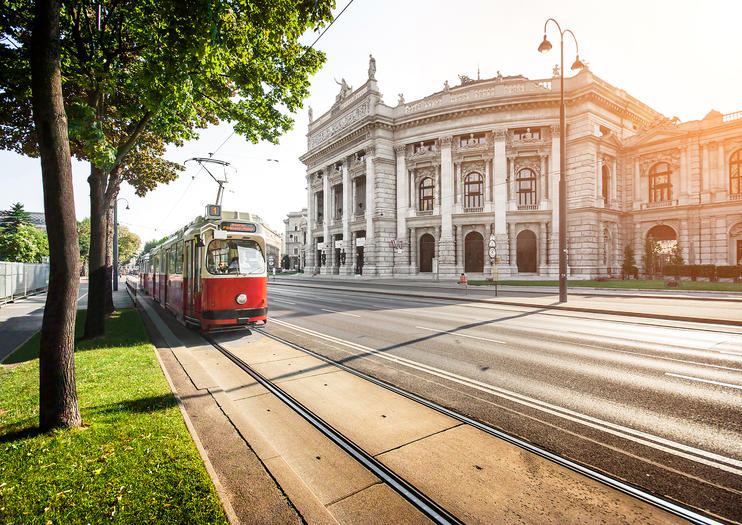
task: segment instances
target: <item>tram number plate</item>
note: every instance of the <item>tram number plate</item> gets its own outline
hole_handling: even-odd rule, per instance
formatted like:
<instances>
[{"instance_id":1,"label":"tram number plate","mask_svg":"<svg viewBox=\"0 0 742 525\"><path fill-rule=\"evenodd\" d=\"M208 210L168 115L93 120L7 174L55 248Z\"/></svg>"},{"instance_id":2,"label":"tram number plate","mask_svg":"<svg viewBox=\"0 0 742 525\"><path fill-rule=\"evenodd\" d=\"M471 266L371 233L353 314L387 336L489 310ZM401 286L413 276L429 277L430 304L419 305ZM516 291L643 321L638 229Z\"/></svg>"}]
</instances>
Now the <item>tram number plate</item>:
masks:
<instances>
[{"instance_id":1,"label":"tram number plate","mask_svg":"<svg viewBox=\"0 0 742 525\"><path fill-rule=\"evenodd\" d=\"M222 230L231 231L252 233L256 232L256 225L251 223L224 222L222 222L221 226L220 226Z\"/></svg>"}]
</instances>

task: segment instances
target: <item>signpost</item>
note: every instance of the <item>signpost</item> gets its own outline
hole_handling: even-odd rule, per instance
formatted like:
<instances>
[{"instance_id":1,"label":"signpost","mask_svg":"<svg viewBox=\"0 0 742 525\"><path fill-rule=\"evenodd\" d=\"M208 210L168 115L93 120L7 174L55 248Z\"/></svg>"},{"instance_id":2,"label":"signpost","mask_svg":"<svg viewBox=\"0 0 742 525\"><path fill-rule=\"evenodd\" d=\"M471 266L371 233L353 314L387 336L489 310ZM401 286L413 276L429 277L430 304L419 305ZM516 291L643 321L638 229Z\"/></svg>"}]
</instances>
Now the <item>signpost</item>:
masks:
<instances>
[{"instance_id":1,"label":"signpost","mask_svg":"<svg viewBox=\"0 0 742 525\"><path fill-rule=\"evenodd\" d=\"M488 243L488 254L493 270L493 278L495 289L495 296L498 297L497 281L498 283L498 272L497 263L499 262L499 258L497 256L495 236L492 232Z\"/></svg>"}]
</instances>

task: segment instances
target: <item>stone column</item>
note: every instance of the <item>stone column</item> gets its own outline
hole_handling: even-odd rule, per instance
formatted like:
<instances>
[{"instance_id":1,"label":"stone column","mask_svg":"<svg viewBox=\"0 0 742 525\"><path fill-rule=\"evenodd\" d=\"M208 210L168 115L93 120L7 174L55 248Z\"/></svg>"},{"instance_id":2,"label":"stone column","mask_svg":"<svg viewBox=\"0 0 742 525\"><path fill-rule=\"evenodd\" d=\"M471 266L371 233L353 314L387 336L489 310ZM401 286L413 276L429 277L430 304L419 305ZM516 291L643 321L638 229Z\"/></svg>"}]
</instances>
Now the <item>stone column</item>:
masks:
<instances>
[{"instance_id":1,"label":"stone column","mask_svg":"<svg viewBox=\"0 0 742 525\"><path fill-rule=\"evenodd\" d=\"M640 165L638 157L634 159L634 185L633 197L634 209L640 209L641 199L641 176Z\"/></svg>"},{"instance_id":2,"label":"stone column","mask_svg":"<svg viewBox=\"0 0 742 525\"><path fill-rule=\"evenodd\" d=\"M717 182L717 186L720 191L728 192L729 188L727 178L728 172L725 168L725 151L723 142L718 142L717 161L717 171L718 177Z\"/></svg>"},{"instance_id":3,"label":"stone column","mask_svg":"<svg viewBox=\"0 0 742 525\"><path fill-rule=\"evenodd\" d=\"M702 182L701 186L704 190L707 195L710 194L713 188L714 184L713 176L710 168L709 155L709 144L701 145L702 149L702 167L701 172ZM708 197L703 200L708 201Z\"/></svg>"},{"instance_id":4,"label":"stone column","mask_svg":"<svg viewBox=\"0 0 742 525\"><path fill-rule=\"evenodd\" d=\"M614 156L611 163L611 177L610 179L611 183L611 187L610 192L611 202L617 203L617 191L618 181L617 160Z\"/></svg>"},{"instance_id":5,"label":"stone column","mask_svg":"<svg viewBox=\"0 0 742 525\"><path fill-rule=\"evenodd\" d=\"M464 270L464 258L465 254L463 238L463 226L453 225L453 234L455 241L455 267L456 274L461 274Z\"/></svg>"},{"instance_id":6,"label":"stone column","mask_svg":"<svg viewBox=\"0 0 742 525\"><path fill-rule=\"evenodd\" d=\"M509 263L509 257L504 256L508 251L508 228L506 220L508 205L508 192L507 182L508 164L506 154L506 136L505 129L496 129L493 131L494 139L493 179L494 193L494 231L496 239L496 249L503 261ZM510 273L509 269L506 273Z\"/></svg>"},{"instance_id":7,"label":"stone column","mask_svg":"<svg viewBox=\"0 0 742 525\"><path fill-rule=\"evenodd\" d=\"M453 230L452 226L454 178L451 148L453 140L451 136L446 136L441 139L441 209L440 213L441 221L440 243L438 263L439 275L447 277L455 277Z\"/></svg>"},{"instance_id":8,"label":"stone column","mask_svg":"<svg viewBox=\"0 0 742 525\"><path fill-rule=\"evenodd\" d=\"M315 210L314 201L315 197L312 190L311 179L311 174L308 174L306 178L307 190L307 240L304 246L305 254L305 271L314 272L314 262L315 256L314 252L313 237L312 233L315 226L314 214Z\"/></svg>"},{"instance_id":9,"label":"stone column","mask_svg":"<svg viewBox=\"0 0 742 525\"><path fill-rule=\"evenodd\" d=\"M508 223L509 240L508 247L508 256L509 264L512 268L516 266L516 248L515 227L515 223ZM513 272L516 273L517 270Z\"/></svg>"},{"instance_id":10,"label":"stone column","mask_svg":"<svg viewBox=\"0 0 742 525\"><path fill-rule=\"evenodd\" d=\"M689 170L688 153L689 145L683 142L680 154L680 179L679 198L687 197L689 192ZM684 204L684 202L679 202L680 204Z\"/></svg>"},{"instance_id":11,"label":"stone column","mask_svg":"<svg viewBox=\"0 0 742 525\"><path fill-rule=\"evenodd\" d=\"M541 171L540 182L540 192L539 199L542 203L540 207L542 209L546 208L546 204L547 198L549 193L548 188L549 179L547 170L546 159L546 155L540 155L540 165Z\"/></svg>"},{"instance_id":12,"label":"stone column","mask_svg":"<svg viewBox=\"0 0 742 525\"><path fill-rule=\"evenodd\" d=\"M538 256L539 266L539 274L546 272L546 245L547 241L546 236L546 224L543 222L539 222L539 235L538 246L539 252Z\"/></svg>"},{"instance_id":13,"label":"stone column","mask_svg":"<svg viewBox=\"0 0 742 525\"><path fill-rule=\"evenodd\" d=\"M374 146L366 149L366 238L364 250L364 266L363 271L364 275L376 275L376 242L373 219L376 211L375 184L375 163L374 165L375 150Z\"/></svg>"},{"instance_id":14,"label":"stone column","mask_svg":"<svg viewBox=\"0 0 742 525\"><path fill-rule=\"evenodd\" d=\"M416 228L411 228L409 237L410 241L410 274L418 274L417 251L417 235Z\"/></svg>"},{"instance_id":15,"label":"stone column","mask_svg":"<svg viewBox=\"0 0 742 525\"><path fill-rule=\"evenodd\" d=\"M596 180L596 186L595 199L600 202L604 202L602 198L603 193L602 182L602 172L603 162L598 152L595 155L595 160L596 170L595 174Z\"/></svg>"},{"instance_id":16,"label":"stone column","mask_svg":"<svg viewBox=\"0 0 742 525\"><path fill-rule=\"evenodd\" d=\"M332 217L329 172L330 168L325 168L323 176L323 234L324 250L321 251L326 255L325 264L321 269L321 274L332 274L332 256L335 251L330 238L329 229L330 217Z\"/></svg>"},{"instance_id":17,"label":"stone column","mask_svg":"<svg viewBox=\"0 0 742 525\"><path fill-rule=\"evenodd\" d=\"M345 159L342 166L343 194L343 202L342 206L343 212L342 218L343 230L343 250L345 250L346 257L345 264L341 265L340 272L343 275L353 275L353 270L352 259L351 255L352 247L350 224L353 218L352 189L352 183L348 167L349 163L349 159Z\"/></svg>"},{"instance_id":18,"label":"stone column","mask_svg":"<svg viewBox=\"0 0 742 525\"><path fill-rule=\"evenodd\" d=\"M483 193L483 204L486 208L486 202L493 202L494 198L493 196L492 183L492 174L489 160L485 160L485 187Z\"/></svg>"},{"instance_id":19,"label":"stone column","mask_svg":"<svg viewBox=\"0 0 742 525\"><path fill-rule=\"evenodd\" d=\"M407 243L408 243L406 220L409 207L408 176L406 165L406 147L404 144L394 145L396 160L396 195L397 199L396 208L396 239L404 243L405 246L401 254L394 253L394 265L393 272L405 274L408 273L409 264Z\"/></svg>"},{"instance_id":20,"label":"stone column","mask_svg":"<svg viewBox=\"0 0 742 525\"><path fill-rule=\"evenodd\" d=\"M550 161L554 175L551 181L551 192L552 216L551 221L552 229L552 233L550 241L549 253L559 254L559 202L560 198L559 189L559 181L562 174L556 171L560 169L560 129L558 125L551 125L552 139L552 143ZM558 254L553 260L553 264L558 266ZM558 269L553 270L558 276ZM567 244L570 242L567 237Z\"/></svg>"}]
</instances>

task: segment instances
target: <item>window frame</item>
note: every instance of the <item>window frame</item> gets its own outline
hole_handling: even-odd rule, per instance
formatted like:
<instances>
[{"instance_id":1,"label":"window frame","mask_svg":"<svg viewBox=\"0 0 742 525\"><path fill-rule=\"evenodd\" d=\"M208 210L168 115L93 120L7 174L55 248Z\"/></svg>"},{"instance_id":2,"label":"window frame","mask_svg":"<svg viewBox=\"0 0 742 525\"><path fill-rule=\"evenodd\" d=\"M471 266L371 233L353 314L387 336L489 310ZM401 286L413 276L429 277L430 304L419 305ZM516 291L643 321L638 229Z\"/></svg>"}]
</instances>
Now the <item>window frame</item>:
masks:
<instances>
[{"instance_id":1,"label":"window frame","mask_svg":"<svg viewBox=\"0 0 742 525\"><path fill-rule=\"evenodd\" d=\"M729 193L732 195L742 195L742 149L739 149L730 156L729 165ZM736 184L736 190L735 187L735 182Z\"/></svg>"},{"instance_id":2,"label":"window frame","mask_svg":"<svg viewBox=\"0 0 742 525\"><path fill-rule=\"evenodd\" d=\"M205 262L204 267L207 273L212 276L225 277L244 277L259 276L265 274L267 270L267 253L266 253L258 240L250 238L236 238L228 239L212 239L205 248ZM223 242L228 243L233 242L237 243L244 242L252 242L260 253L263 259L263 264L260 272L242 273L226 273L213 272L212 269L216 269L219 265L214 260L212 264L209 261L209 254L212 253L211 247L214 242ZM229 265L229 262L227 262L227 269Z\"/></svg>"},{"instance_id":3,"label":"window frame","mask_svg":"<svg viewBox=\"0 0 742 525\"><path fill-rule=\"evenodd\" d=\"M484 177L481 173L475 172L471 172L465 176L464 183L464 206L466 209L471 208L483 208L484 184Z\"/></svg>"},{"instance_id":4,"label":"window frame","mask_svg":"<svg viewBox=\"0 0 742 525\"><path fill-rule=\"evenodd\" d=\"M521 168L516 175L516 193L518 197L518 206L533 206L537 204L536 188L537 182L536 173L530 168ZM530 173L531 177L525 177L523 174L527 172ZM522 183L527 183L529 187L524 187Z\"/></svg>"},{"instance_id":5,"label":"window frame","mask_svg":"<svg viewBox=\"0 0 742 525\"><path fill-rule=\"evenodd\" d=\"M658 162L651 167L649 171L649 202L653 203L670 201L672 198L672 187L671 180L672 170L669 163L665 162ZM658 183L657 179L666 175L666 182ZM660 167L664 167L667 171L659 171Z\"/></svg>"},{"instance_id":6,"label":"window frame","mask_svg":"<svg viewBox=\"0 0 742 525\"><path fill-rule=\"evenodd\" d=\"M433 211L434 205L434 194L435 186L433 178L428 176L421 179L418 185L418 196L419 200L418 207L418 211ZM425 185L426 181L430 181L430 185Z\"/></svg>"}]
</instances>

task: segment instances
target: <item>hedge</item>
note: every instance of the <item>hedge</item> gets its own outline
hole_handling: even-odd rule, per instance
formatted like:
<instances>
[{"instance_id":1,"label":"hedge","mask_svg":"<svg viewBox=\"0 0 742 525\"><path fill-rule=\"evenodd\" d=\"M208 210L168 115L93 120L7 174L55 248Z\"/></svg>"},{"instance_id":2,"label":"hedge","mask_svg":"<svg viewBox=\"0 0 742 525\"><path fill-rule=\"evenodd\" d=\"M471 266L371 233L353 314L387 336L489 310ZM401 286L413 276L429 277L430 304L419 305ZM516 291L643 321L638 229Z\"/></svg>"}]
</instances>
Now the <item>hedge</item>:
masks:
<instances>
[{"instance_id":1,"label":"hedge","mask_svg":"<svg viewBox=\"0 0 742 525\"><path fill-rule=\"evenodd\" d=\"M717 267L711 264L695 265L688 265L668 264L664 266L663 273L664 276L686 277L694 278L703 277L713 280L717 277ZM735 267L719 267L722 268L737 268Z\"/></svg>"},{"instance_id":2,"label":"hedge","mask_svg":"<svg viewBox=\"0 0 742 525\"><path fill-rule=\"evenodd\" d=\"M718 278L738 278L742 277L742 265L735 265L733 266L717 266L716 270Z\"/></svg>"}]
</instances>

